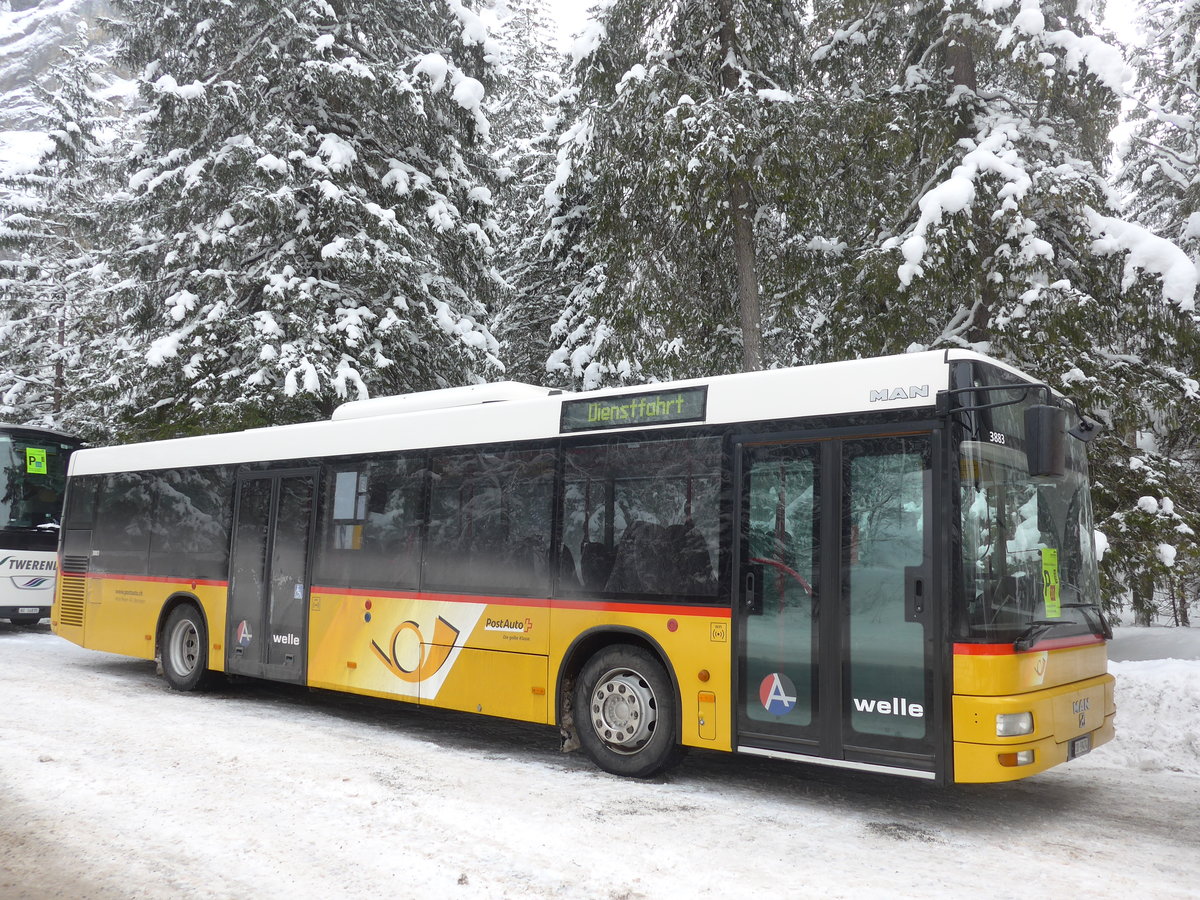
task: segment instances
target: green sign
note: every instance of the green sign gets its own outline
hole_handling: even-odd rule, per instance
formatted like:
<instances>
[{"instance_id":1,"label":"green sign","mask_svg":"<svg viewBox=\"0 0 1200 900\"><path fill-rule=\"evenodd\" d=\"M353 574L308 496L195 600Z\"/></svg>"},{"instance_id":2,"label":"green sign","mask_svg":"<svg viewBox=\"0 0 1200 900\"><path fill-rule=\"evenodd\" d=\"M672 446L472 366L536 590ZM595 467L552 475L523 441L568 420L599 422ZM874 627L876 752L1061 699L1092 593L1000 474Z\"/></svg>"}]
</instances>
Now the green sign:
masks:
<instances>
[{"instance_id":1,"label":"green sign","mask_svg":"<svg viewBox=\"0 0 1200 900\"><path fill-rule=\"evenodd\" d=\"M707 388L703 386L651 393L592 399L569 400L563 403L560 431L569 432L700 421L705 420Z\"/></svg>"},{"instance_id":2,"label":"green sign","mask_svg":"<svg viewBox=\"0 0 1200 900\"><path fill-rule=\"evenodd\" d=\"M47 474L48 469L47 464L47 450L39 448L26 448L26 456L27 472L33 474L43 475Z\"/></svg>"},{"instance_id":3,"label":"green sign","mask_svg":"<svg viewBox=\"0 0 1200 900\"><path fill-rule=\"evenodd\" d=\"M1043 548L1041 552L1043 589L1043 598L1047 618L1061 618L1061 606L1058 555L1058 549Z\"/></svg>"}]
</instances>

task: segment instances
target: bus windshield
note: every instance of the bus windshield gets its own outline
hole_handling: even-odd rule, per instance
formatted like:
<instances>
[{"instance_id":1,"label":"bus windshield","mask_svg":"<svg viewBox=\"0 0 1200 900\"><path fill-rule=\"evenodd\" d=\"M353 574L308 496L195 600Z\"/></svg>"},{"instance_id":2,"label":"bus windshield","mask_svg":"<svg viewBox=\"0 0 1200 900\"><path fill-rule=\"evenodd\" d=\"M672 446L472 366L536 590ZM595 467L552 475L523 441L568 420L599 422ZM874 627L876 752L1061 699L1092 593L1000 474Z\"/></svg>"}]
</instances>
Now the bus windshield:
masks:
<instances>
[{"instance_id":1,"label":"bus windshield","mask_svg":"<svg viewBox=\"0 0 1200 900\"><path fill-rule=\"evenodd\" d=\"M0 530L32 530L56 534L61 516L68 458L75 445L32 434L0 434L0 467L3 479L3 490L0 494Z\"/></svg>"},{"instance_id":2,"label":"bus windshield","mask_svg":"<svg viewBox=\"0 0 1200 900\"><path fill-rule=\"evenodd\" d=\"M988 430L989 440L964 440L960 446L961 509L966 638L988 642L1015 642L1023 650L1039 642L1105 632L1099 608L1099 592L1084 442L1068 437L1066 474L1055 477L1029 476L1021 431L1025 404L1016 404L1010 413L995 417L999 431Z\"/></svg>"}]
</instances>

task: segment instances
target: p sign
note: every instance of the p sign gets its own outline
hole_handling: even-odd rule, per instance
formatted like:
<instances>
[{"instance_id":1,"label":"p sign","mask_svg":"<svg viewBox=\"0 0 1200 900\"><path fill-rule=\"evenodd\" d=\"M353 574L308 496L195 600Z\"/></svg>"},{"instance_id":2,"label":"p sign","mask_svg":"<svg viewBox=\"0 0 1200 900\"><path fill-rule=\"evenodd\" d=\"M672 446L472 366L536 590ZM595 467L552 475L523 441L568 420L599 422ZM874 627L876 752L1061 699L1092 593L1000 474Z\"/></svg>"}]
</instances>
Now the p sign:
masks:
<instances>
[{"instance_id":1,"label":"p sign","mask_svg":"<svg viewBox=\"0 0 1200 900\"><path fill-rule=\"evenodd\" d=\"M27 472L31 474L43 475L47 474L48 469L47 464L47 450L40 448L34 448L30 447L25 450L26 458Z\"/></svg>"}]
</instances>

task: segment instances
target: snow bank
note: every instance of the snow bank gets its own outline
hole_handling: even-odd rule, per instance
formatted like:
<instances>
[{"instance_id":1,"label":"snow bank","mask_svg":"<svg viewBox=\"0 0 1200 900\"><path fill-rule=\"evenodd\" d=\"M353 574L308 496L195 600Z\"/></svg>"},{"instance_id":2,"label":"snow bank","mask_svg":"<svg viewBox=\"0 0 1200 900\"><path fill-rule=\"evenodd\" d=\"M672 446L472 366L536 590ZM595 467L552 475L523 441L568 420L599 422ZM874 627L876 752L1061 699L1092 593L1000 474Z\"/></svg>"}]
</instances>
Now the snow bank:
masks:
<instances>
[{"instance_id":1,"label":"snow bank","mask_svg":"<svg viewBox=\"0 0 1200 900\"><path fill-rule=\"evenodd\" d=\"M1089 758L1099 764L1124 768L1129 767L1149 771L1167 771L1200 776L1200 660L1153 659L1122 662L1110 661L1110 670L1117 678L1116 699L1117 705L1116 738ZM1160 632L1164 629L1140 629Z\"/></svg>"}]
</instances>

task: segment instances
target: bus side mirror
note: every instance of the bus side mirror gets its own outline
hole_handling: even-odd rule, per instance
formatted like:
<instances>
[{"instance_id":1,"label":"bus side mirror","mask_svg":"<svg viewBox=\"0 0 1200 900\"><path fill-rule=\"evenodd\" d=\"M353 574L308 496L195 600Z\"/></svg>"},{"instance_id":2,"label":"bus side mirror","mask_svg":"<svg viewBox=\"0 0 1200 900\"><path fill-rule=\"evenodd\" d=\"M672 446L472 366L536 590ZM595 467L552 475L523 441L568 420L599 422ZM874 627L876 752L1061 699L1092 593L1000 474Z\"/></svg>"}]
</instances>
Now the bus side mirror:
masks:
<instances>
[{"instance_id":1,"label":"bus side mirror","mask_svg":"<svg viewBox=\"0 0 1200 900\"><path fill-rule=\"evenodd\" d=\"M1048 405L1033 405L1025 410L1025 429L1027 464L1030 476L1063 476L1066 470L1066 431L1067 414L1065 409Z\"/></svg>"}]
</instances>

